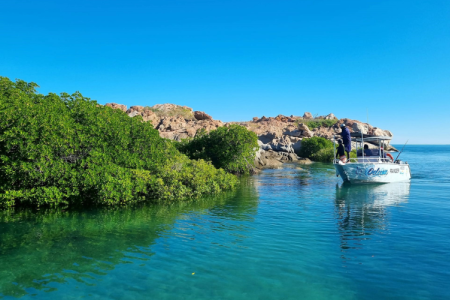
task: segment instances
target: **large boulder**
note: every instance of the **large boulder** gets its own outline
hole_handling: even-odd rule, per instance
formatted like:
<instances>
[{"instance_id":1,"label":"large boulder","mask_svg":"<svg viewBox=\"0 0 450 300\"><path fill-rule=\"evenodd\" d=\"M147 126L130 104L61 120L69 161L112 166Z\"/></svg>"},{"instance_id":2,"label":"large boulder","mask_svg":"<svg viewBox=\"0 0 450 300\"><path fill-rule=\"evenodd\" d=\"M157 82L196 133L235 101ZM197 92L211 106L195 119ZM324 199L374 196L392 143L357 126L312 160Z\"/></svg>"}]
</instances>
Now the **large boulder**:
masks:
<instances>
[{"instance_id":1,"label":"large boulder","mask_svg":"<svg viewBox=\"0 0 450 300\"><path fill-rule=\"evenodd\" d=\"M306 124L302 123L299 123L298 128L302 133L301 136L304 137L313 137L314 135L314 134L309 128Z\"/></svg>"},{"instance_id":2,"label":"large boulder","mask_svg":"<svg viewBox=\"0 0 450 300\"><path fill-rule=\"evenodd\" d=\"M377 127L374 127L372 131L372 134L376 136L382 136L393 137L393 135L390 131L386 130L383 130Z\"/></svg>"},{"instance_id":3,"label":"large boulder","mask_svg":"<svg viewBox=\"0 0 450 300\"><path fill-rule=\"evenodd\" d=\"M270 143L271 142L275 139L277 139L281 137L281 132L271 131L267 131L263 133L258 135L258 139L264 144Z\"/></svg>"},{"instance_id":4,"label":"large boulder","mask_svg":"<svg viewBox=\"0 0 450 300\"><path fill-rule=\"evenodd\" d=\"M124 112L128 111L127 110L127 106L125 105L113 103L108 103L106 104L105 105L105 106L110 107L114 109L118 109L123 111Z\"/></svg>"},{"instance_id":5,"label":"large boulder","mask_svg":"<svg viewBox=\"0 0 450 300\"><path fill-rule=\"evenodd\" d=\"M282 164L280 157L277 152L275 152L271 150L267 151L261 149L260 148L256 154L255 163L255 167L262 169L276 169L281 168Z\"/></svg>"},{"instance_id":6,"label":"large boulder","mask_svg":"<svg viewBox=\"0 0 450 300\"><path fill-rule=\"evenodd\" d=\"M271 148L275 151L291 153L295 152L294 151L291 145L292 144L288 136L283 136L282 138L278 139L274 139L270 144Z\"/></svg>"},{"instance_id":7,"label":"large boulder","mask_svg":"<svg viewBox=\"0 0 450 300\"><path fill-rule=\"evenodd\" d=\"M328 115L324 117L324 119L329 120L338 120L336 116L332 113L328 114Z\"/></svg>"},{"instance_id":8,"label":"large boulder","mask_svg":"<svg viewBox=\"0 0 450 300\"><path fill-rule=\"evenodd\" d=\"M311 113L309 112L305 112L303 116L303 119L313 119L313 117Z\"/></svg>"},{"instance_id":9,"label":"large boulder","mask_svg":"<svg viewBox=\"0 0 450 300\"><path fill-rule=\"evenodd\" d=\"M365 124L356 122L352 124L352 130L354 133L367 134L368 134L369 130L369 127Z\"/></svg>"},{"instance_id":10,"label":"large boulder","mask_svg":"<svg viewBox=\"0 0 450 300\"><path fill-rule=\"evenodd\" d=\"M197 120L213 120L213 118L209 115L204 112L200 111L194 111L194 118Z\"/></svg>"},{"instance_id":11,"label":"large boulder","mask_svg":"<svg viewBox=\"0 0 450 300\"><path fill-rule=\"evenodd\" d=\"M143 112L145 108L142 106L131 106L127 111L126 110L127 114L137 111L135 112Z\"/></svg>"}]
</instances>

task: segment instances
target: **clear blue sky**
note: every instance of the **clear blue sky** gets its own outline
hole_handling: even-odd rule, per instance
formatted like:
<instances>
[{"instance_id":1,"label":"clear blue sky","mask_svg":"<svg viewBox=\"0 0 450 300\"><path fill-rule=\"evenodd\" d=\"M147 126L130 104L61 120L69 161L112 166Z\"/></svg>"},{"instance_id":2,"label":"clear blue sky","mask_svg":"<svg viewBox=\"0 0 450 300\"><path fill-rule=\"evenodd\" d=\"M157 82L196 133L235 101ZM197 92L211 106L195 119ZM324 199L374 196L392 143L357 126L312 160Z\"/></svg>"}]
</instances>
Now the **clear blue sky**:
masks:
<instances>
[{"instance_id":1,"label":"clear blue sky","mask_svg":"<svg viewBox=\"0 0 450 300\"><path fill-rule=\"evenodd\" d=\"M321 115L332 112L340 118L345 117L366 121L368 108L370 124L395 132L394 144L408 140L412 143L450 144L450 0L411 1L377 0L338 1L334 0L256 1L198 1L139 1L135 0L121 1L54 1L2 1L0 13L0 75L39 83L41 93L78 91L102 104L113 102L128 105L153 105L159 103L172 103L189 106L196 110L202 110L223 121L250 120L253 116L301 115L306 111Z\"/></svg>"}]
</instances>

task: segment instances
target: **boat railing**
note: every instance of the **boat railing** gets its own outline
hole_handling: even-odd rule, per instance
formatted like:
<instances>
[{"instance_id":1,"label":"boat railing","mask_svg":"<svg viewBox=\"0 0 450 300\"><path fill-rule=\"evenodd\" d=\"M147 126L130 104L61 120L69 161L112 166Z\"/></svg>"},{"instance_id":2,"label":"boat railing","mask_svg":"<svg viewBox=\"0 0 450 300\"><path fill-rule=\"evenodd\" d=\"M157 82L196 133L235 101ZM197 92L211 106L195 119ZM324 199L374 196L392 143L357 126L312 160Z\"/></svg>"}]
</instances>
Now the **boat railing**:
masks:
<instances>
[{"instance_id":1,"label":"boat railing","mask_svg":"<svg viewBox=\"0 0 450 300\"><path fill-rule=\"evenodd\" d=\"M358 157L356 158L350 158L350 160L345 163L393 163L393 161L389 158L371 157ZM334 159L333 162L334 164L338 164L340 161L340 159Z\"/></svg>"}]
</instances>

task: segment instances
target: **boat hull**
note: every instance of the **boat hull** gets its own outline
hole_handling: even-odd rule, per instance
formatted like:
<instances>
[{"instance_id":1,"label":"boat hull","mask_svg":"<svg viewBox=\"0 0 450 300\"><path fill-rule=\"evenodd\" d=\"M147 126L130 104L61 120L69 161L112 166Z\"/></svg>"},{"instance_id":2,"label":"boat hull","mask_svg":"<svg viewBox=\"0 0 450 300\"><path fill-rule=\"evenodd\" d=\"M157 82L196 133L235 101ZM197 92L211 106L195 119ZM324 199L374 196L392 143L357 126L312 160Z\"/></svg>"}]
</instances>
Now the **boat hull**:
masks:
<instances>
[{"instance_id":1,"label":"boat hull","mask_svg":"<svg viewBox=\"0 0 450 300\"><path fill-rule=\"evenodd\" d=\"M344 181L354 183L378 183L401 182L409 181L411 177L410 168L408 164L382 163L348 163L346 164L334 164L338 175L340 175Z\"/></svg>"}]
</instances>

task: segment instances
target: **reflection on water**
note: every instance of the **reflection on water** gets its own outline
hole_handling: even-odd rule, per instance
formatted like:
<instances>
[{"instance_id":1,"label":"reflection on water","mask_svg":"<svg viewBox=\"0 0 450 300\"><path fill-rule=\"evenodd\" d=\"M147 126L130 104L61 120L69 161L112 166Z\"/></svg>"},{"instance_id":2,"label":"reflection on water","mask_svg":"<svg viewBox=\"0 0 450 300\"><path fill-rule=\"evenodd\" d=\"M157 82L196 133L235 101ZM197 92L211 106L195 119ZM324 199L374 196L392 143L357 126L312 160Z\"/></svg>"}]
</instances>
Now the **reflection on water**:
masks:
<instances>
[{"instance_id":1,"label":"reflection on water","mask_svg":"<svg viewBox=\"0 0 450 300\"><path fill-rule=\"evenodd\" d=\"M0 296L9 296L20 297L27 294L33 295L33 291L45 291L50 292L54 290L48 283L65 283L74 280L85 285L90 285L120 264L128 264L131 260L144 262L152 259L154 252L152 246L157 239L165 237L166 233L176 226L175 235L188 240L195 239L196 231L214 230L212 231L233 230L245 231L244 224L209 222L200 216L207 214L216 218L251 221L255 214L258 196L255 189L245 182L243 186L235 192L226 193L221 196L192 202L182 202L160 205L139 204L135 206L107 208L86 211L68 211L59 209L43 210L36 212L28 210L10 210L0 214ZM206 224L184 223L192 217L202 220ZM246 236L239 234L234 242L238 242Z\"/></svg>"},{"instance_id":2,"label":"reflection on water","mask_svg":"<svg viewBox=\"0 0 450 300\"><path fill-rule=\"evenodd\" d=\"M342 250L353 249L359 249L362 245L361 241L366 239L372 234L389 230L389 206L397 206L408 201L410 190L410 182L405 183L375 184L364 184L358 185L344 184L336 184L336 195L335 202L336 218L340 234Z\"/></svg>"},{"instance_id":3,"label":"reflection on water","mask_svg":"<svg viewBox=\"0 0 450 300\"><path fill-rule=\"evenodd\" d=\"M13 297L53 299L195 299L346 299L450 299L447 287L450 276L449 252L450 204L448 200L448 183L442 183L436 174L444 174L450 165L436 164L431 166L422 160L423 152L417 152L417 159L405 152L405 159L416 163L415 169L431 175L423 179L413 177L412 182L377 185L342 185L331 164L316 163L308 166L287 163L280 170L266 170L259 175L247 179L239 190L210 199L161 205L139 205L117 208L83 211L42 210L37 213L26 211L12 211L0 213L0 296L9 299ZM449 157L450 148L443 153Z\"/></svg>"}]
</instances>

